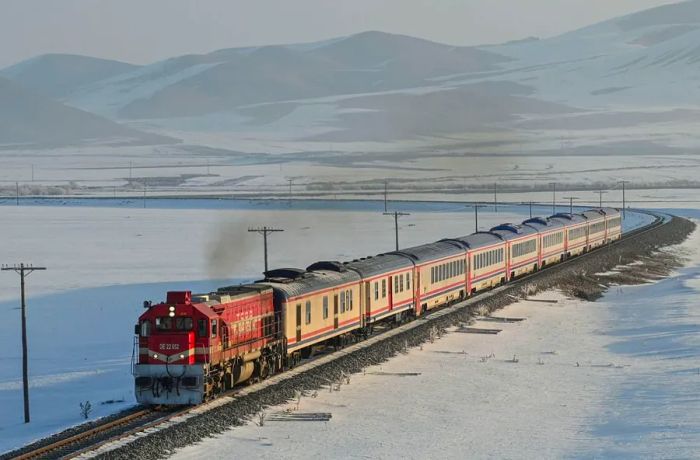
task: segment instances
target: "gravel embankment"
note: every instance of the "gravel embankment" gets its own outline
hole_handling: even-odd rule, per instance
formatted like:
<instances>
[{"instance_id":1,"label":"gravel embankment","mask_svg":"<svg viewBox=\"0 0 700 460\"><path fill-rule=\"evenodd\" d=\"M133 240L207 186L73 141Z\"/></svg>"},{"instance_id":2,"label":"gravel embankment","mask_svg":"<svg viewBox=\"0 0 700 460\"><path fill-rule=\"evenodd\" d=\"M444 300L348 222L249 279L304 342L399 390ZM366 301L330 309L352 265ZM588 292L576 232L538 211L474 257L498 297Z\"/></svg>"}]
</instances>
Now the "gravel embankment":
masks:
<instances>
[{"instance_id":1,"label":"gravel embankment","mask_svg":"<svg viewBox=\"0 0 700 460\"><path fill-rule=\"evenodd\" d=\"M564 266L543 272L535 279L509 286L448 315L422 322L418 326L348 355L339 356L336 360L308 372L296 375L193 418L184 423L172 426L136 440L115 450L103 454L98 458L117 459L156 459L165 457L174 450L197 442L235 426L243 424L264 407L285 403L295 398L295 391L311 392L339 380L342 376L361 371L369 366L381 363L409 347L415 347L430 339L432 333L469 320L472 316L494 311L514 302L513 297L519 298L549 289L558 288L571 295L593 300L601 295L607 286L627 281L638 282L663 276L681 264L678 257L659 249L683 242L695 228L695 224L683 218L673 218L671 222L646 233L601 250L589 256L573 260ZM622 264L627 264L640 260L629 270L600 277L594 273L606 272Z\"/></svg>"}]
</instances>

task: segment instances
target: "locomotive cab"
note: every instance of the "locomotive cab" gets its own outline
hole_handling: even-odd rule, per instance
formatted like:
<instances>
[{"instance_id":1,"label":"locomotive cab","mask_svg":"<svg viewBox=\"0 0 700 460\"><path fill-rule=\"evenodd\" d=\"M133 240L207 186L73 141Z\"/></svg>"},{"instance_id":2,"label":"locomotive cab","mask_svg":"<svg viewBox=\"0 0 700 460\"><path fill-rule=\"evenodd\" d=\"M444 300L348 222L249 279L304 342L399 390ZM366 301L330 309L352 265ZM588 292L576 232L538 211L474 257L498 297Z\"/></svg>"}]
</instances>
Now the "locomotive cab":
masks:
<instances>
[{"instance_id":1,"label":"locomotive cab","mask_svg":"<svg viewBox=\"0 0 700 460\"><path fill-rule=\"evenodd\" d=\"M192 302L190 291L168 293L166 302L155 305L146 304L148 309L140 318L135 330L138 336L138 361L134 368L136 397L140 404L197 404L203 401L203 382L209 357L209 349L218 339L219 332L218 315Z\"/></svg>"}]
</instances>

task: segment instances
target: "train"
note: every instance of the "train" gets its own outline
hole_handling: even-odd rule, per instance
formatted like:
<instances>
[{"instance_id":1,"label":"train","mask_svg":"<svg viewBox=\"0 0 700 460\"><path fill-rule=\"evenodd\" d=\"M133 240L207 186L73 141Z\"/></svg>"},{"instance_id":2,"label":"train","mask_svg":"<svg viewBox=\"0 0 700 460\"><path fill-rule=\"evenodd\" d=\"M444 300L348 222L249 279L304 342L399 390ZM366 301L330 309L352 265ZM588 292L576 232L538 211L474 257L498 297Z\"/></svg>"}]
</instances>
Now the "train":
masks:
<instances>
[{"instance_id":1,"label":"train","mask_svg":"<svg viewBox=\"0 0 700 460\"><path fill-rule=\"evenodd\" d=\"M256 382L295 366L321 347L341 347L368 337L378 325L384 327L416 319L435 309L449 305L620 239L623 230L619 209L599 208L578 213L564 213L528 219L519 224L501 224L490 230L345 262L319 261L304 269L284 268L265 271L263 279L249 284L222 287L215 292L194 295L191 291L170 291L161 303L144 302L145 311L135 326L133 374L137 401L145 406L198 405L240 384Z\"/></svg>"}]
</instances>

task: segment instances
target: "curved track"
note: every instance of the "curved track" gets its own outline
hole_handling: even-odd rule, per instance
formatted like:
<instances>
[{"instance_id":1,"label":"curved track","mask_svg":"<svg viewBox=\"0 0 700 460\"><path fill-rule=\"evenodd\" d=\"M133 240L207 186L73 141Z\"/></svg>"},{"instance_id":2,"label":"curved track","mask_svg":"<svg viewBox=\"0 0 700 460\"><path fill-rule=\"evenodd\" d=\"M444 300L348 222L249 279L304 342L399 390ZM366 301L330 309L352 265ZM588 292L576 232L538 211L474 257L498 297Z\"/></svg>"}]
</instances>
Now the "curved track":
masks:
<instances>
[{"instance_id":1,"label":"curved track","mask_svg":"<svg viewBox=\"0 0 700 460\"><path fill-rule=\"evenodd\" d=\"M112 418L102 423L98 422L79 426L50 438L45 439L31 445L0 456L0 460L13 459L21 460L40 459L74 458L79 455L92 451L106 444L166 423L177 417L188 413L200 407L198 406L183 408L169 408L164 410L139 408L120 417ZM623 234L620 240L614 242L590 252L544 269L508 283L504 287L514 286L529 281L543 273L549 273L573 261L592 256L597 252L616 245L622 242L648 232L671 221L673 216L663 213L640 210L634 210L634 212L647 214L654 217L654 221L646 225ZM439 308L424 316L427 319L441 312L445 308ZM235 389L222 394L222 396L232 396L241 389ZM495 294L500 288L490 291L484 291ZM382 336L382 330L373 335ZM315 359L304 360L309 363ZM475 297L471 296L467 301Z\"/></svg>"}]
</instances>

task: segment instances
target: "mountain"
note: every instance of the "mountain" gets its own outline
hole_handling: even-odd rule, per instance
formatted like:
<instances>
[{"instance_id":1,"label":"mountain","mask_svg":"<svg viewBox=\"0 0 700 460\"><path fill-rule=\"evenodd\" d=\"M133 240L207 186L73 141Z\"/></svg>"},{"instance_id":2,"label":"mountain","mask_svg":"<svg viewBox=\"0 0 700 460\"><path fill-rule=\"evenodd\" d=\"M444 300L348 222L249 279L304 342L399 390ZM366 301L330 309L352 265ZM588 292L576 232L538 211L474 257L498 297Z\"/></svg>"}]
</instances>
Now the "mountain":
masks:
<instances>
[{"instance_id":1,"label":"mountain","mask_svg":"<svg viewBox=\"0 0 700 460\"><path fill-rule=\"evenodd\" d=\"M458 73L492 70L507 58L489 52L467 47L456 47L405 36L374 32L367 32L347 37L314 44L272 46L220 50L206 55L189 55L153 64L85 88L71 97L69 103L83 109L116 117L135 119L193 116L229 110L245 105L402 89L433 84L432 78Z\"/></svg>"},{"instance_id":2,"label":"mountain","mask_svg":"<svg viewBox=\"0 0 700 460\"><path fill-rule=\"evenodd\" d=\"M144 133L92 114L61 104L43 96L38 95L7 79L0 77L0 146L48 147L74 145L91 142L98 142L102 144L144 144L171 143L175 140L161 136Z\"/></svg>"},{"instance_id":3,"label":"mountain","mask_svg":"<svg viewBox=\"0 0 700 460\"><path fill-rule=\"evenodd\" d=\"M700 0L693 0L659 7L607 21L549 39L483 48L511 58L499 73L485 76L490 79L506 80L526 84L534 88L537 96L552 101L593 108L638 109L661 108L672 106L689 106L700 97L700 88L694 76L700 69ZM454 79L449 80L454 84L459 83Z\"/></svg>"},{"instance_id":4,"label":"mountain","mask_svg":"<svg viewBox=\"0 0 700 460\"><path fill-rule=\"evenodd\" d=\"M16 64L0 71L0 76L10 79L35 92L57 99L65 98L80 87L124 73L136 70L139 66L121 62L77 55L61 54L45 54Z\"/></svg>"}]
</instances>

